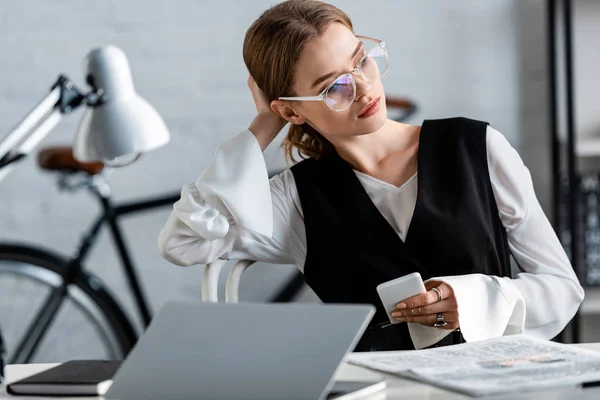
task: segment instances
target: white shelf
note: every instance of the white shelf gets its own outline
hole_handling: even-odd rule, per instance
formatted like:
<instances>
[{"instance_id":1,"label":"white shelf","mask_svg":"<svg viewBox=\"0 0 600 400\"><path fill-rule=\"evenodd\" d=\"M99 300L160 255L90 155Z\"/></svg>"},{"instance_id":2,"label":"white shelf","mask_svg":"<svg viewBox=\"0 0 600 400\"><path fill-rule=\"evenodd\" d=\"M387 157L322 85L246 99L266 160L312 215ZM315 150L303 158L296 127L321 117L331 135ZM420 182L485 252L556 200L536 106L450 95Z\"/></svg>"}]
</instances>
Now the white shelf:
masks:
<instances>
[{"instance_id":1,"label":"white shelf","mask_svg":"<svg viewBox=\"0 0 600 400\"><path fill-rule=\"evenodd\" d=\"M582 157L595 157L600 156L600 138L589 138L581 137L576 139L576 152L577 156Z\"/></svg>"},{"instance_id":2,"label":"white shelf","mask_svg":"<svg viewBox=\"0 0 600 400\"><path fill-rule=\"evenodd\" d=\"M580 308L580 313L584 315L587 314L600 314L600 287L586 287L585 290L585 298Z\"/></svg>"}]
</instances>

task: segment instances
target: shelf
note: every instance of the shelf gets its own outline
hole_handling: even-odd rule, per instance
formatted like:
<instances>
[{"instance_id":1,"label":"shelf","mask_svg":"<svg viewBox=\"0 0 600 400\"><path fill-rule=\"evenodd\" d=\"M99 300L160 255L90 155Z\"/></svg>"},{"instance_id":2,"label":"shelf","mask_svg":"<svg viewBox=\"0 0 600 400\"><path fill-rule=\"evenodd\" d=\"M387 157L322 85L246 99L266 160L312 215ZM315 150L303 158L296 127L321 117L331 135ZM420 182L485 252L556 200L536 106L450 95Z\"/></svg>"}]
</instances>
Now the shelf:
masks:
<instances>
[{"instance_id":1,"label":"shelf","mask_svg":"<svg viewBox=\"0 0 600 400\"><path fill-rule=\"evenodd\" d=\"M600 314L600 287L585 287L585 298L580 308L579 312L583 315L596 314Z\"/></svg>"},{"instance_id":2,"label":"shelf","mask_svg":"<svg viewBox=\"0 0 600 400\"><path fill-rule=\"evenodd\" d=\"M576 142L576 152L577 156L582 157L600 157L600 138L579 138Z\"/></svg>"},{"instance_id":3,"label":"shelf","mask_svg":"<svg viewBox=\"0 0 600 400\"><path fill-rule=\"evenodd\" d=\"M583 158L587 158L600 157L600 137L587 137L576 137L576 146L575 153L576 157ZM559 141L561 148L566 149L566 143L563 137Z\"/></svg>"}]
</instances>

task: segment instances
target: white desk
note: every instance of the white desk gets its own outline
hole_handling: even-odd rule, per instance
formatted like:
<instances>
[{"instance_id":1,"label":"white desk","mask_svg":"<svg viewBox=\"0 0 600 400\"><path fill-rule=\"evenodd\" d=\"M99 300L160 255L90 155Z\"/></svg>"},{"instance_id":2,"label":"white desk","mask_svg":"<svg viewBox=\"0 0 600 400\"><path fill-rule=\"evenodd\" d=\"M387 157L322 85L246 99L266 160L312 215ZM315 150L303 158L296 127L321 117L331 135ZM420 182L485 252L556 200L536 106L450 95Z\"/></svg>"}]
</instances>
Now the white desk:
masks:
<instances>
[{"instance_id":1,"label":"white desk","mask_svg":"<svg viewBox=\"0 0 600 400\"><path fill-rule=\"evenodd\" d=\"M346 364L342 364L336 375L336 380L349 380L370 381L379 377L383 377L387 381L386 400L406 399L423 400L460 400L471 399L471 397L461 395L388 374L379 373L357 366ZM546 392L525 393L521 398L514 394L506 396L496 396L490 398L497 399L517 399L522 398L531 400L542 399L547 400L568 398L573 399L600 399L600 387L584 389L556 389ZM11 382L50 368L57 364L33 364L29 365L10 365L5 368L6 382ZM57 397L43 397L9 396L2 387L0 393L0 400L8 399L37 400L48 399L61 400ZM576 345L600 352L600 343L591 343ZM62 399L77 400L102 400L100 397L70 397Z\"/></svg>"}]
</instances>

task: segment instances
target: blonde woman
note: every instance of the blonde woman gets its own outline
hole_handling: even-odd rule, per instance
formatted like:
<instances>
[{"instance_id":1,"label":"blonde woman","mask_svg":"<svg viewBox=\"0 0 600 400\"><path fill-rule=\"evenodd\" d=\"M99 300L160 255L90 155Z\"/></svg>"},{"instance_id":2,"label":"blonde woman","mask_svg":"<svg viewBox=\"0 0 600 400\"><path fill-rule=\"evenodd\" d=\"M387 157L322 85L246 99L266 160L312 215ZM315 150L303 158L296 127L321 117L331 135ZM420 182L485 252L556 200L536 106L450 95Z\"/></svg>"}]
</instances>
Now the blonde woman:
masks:
<instances>
[{"instance_id":1,"label":"blonde woman","mask_svg":"<svg viewBox=\"0 0 600 400\"><path fill-rule=\"evenodd\" d=\"M425 121L420 127L388 120L382 79L389 66L384 40L356 35L348 15L332 5L314 0L288 0L267 10L248 28L242 53L251 77L248 81L258 112L248 129L219 147L213 163L185 188L159 238L159 248L166 259L177 265L207 264L219 258L249 259L295 266L303 272L307 283L324 302L374 304L378 311L356 350L419 349L518 333L549 339L559 333L574 315L584 297L582 289L553 230L536 198L528 169L502 134L484 122L462 118ZM385 326L387 318L375 289L378 284L416 271L426 280L427 293L399 301L393 316L408 323ZM291 125L284 144L288 155L295 149L306 159L269 181L262 152L288 121ZM519 272L513 275L508 255L512 254L519 265Z\"/></svg>"}]
</instances>

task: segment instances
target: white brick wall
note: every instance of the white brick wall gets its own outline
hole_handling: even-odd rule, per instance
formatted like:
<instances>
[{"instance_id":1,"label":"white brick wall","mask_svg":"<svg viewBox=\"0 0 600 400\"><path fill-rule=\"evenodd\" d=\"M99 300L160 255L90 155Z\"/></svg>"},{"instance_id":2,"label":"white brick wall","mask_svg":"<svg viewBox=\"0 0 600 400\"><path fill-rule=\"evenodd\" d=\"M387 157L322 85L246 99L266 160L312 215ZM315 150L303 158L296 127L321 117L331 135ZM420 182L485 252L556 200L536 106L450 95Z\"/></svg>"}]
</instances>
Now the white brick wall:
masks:
<instances>
[{"instance_id":1,"label":"white brick wall","mask_svg":"<svg viewBox=\"0 0 600 400\"><path fill-rule=\"evenodd\" d=\"M24 0L3 2L0 11L0 52L2 56L0 80L0 137L43 96L59 72L64 72L82 86L81 59L92 46L110 43L121 47L129 57L137 90L163 115L173 135L170 145L147 155L139 163L117 172L112 181L116 198L120 200L178 190L184 182L192 180L209 161L216 145L246 128L253 117L254 106L246 86L247 73L240 54L245 29L273 0L174 1L108 0L102 1ZM334 1L349 13L358 32L388 41L392 68L384 81L389 94L408 95L418 102L421 111L412 122L419 123L424 118L462 115L487 120L503 132L515 146L529 145L521 151L531 168L542 199L546 203L548 160L544 12L545 1L491 0L410 0L339 1ZM85 226L99 212L92 198L83 194L73 197L57 193L51 177L38 171L32 157L21 165L0 187L0 240L23 240L69 253ZM124 227L154 308L170 299L199 297L201 268L177 269L161 259L156 247L156 237L170 210L166 208L125 220ZM129 308L129 303L108 237L104 234L88 265L114 289ZM43 144L69 143L78 121L79 115L65 119ZM253 297L260 297L271 277L258 272L248 283Z\"/></svg>"}]
</instances>

